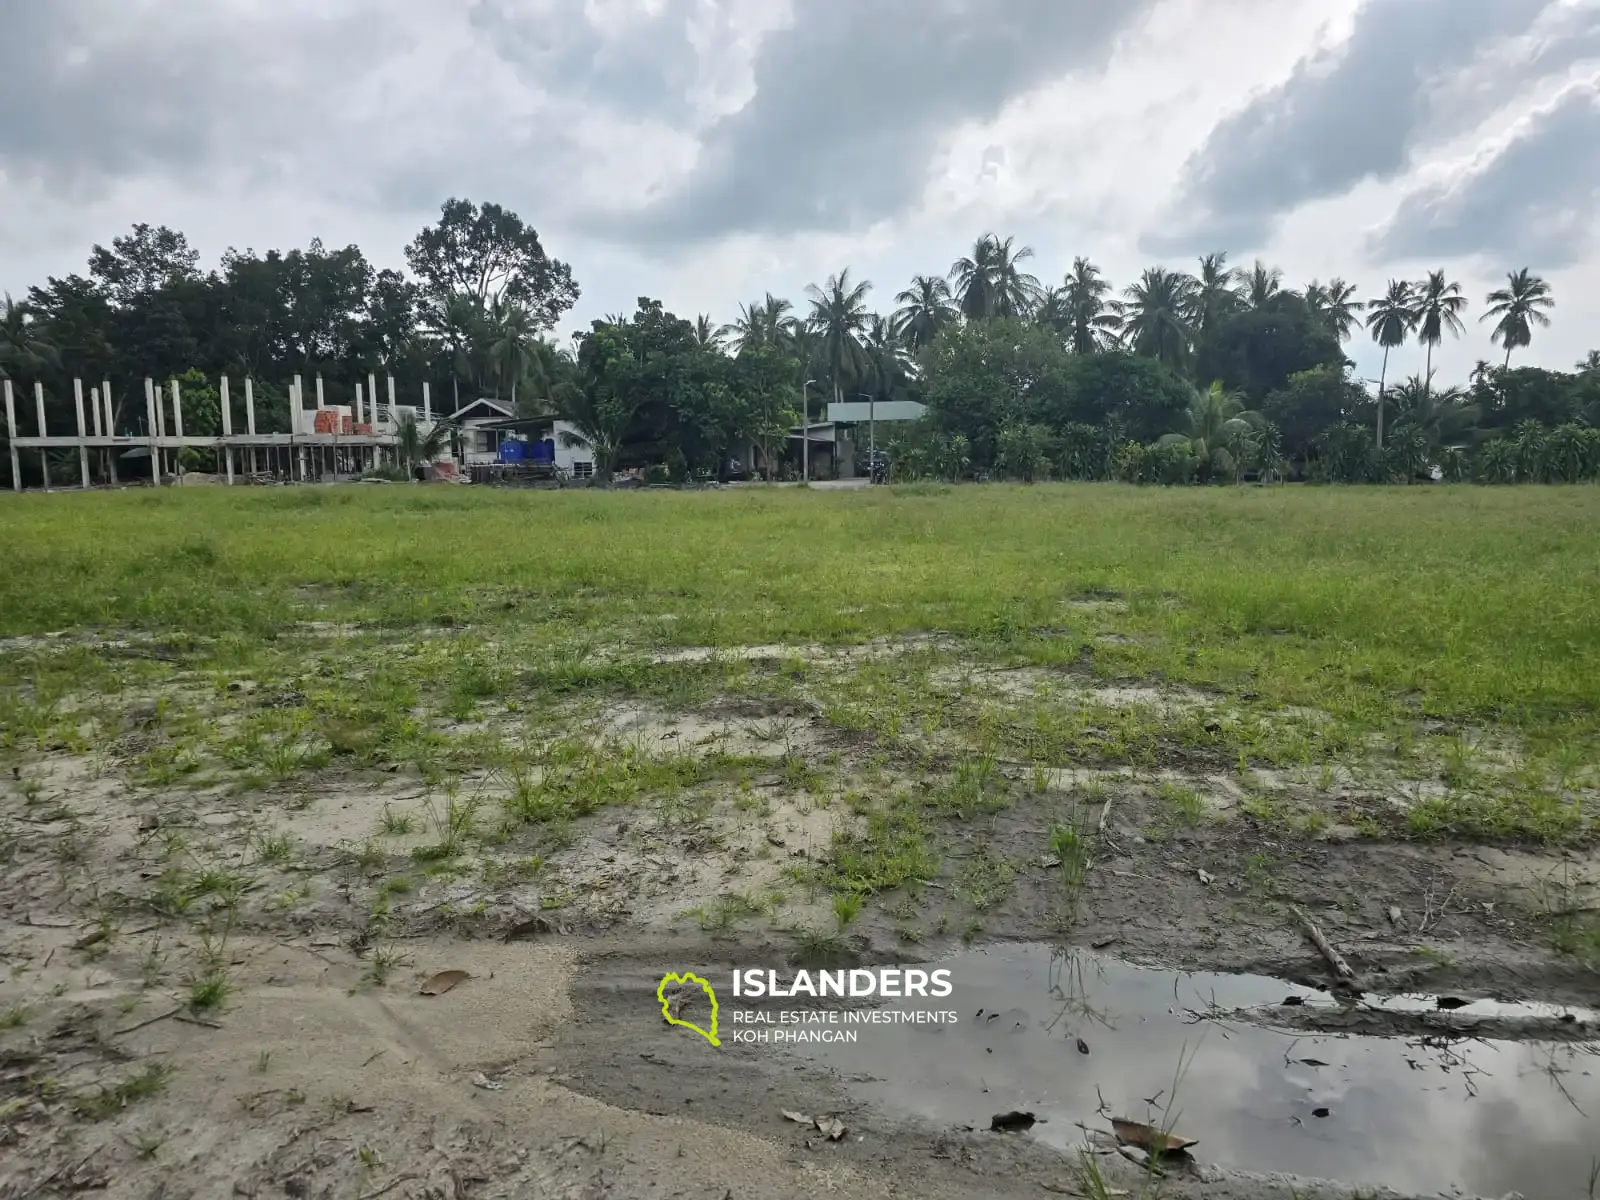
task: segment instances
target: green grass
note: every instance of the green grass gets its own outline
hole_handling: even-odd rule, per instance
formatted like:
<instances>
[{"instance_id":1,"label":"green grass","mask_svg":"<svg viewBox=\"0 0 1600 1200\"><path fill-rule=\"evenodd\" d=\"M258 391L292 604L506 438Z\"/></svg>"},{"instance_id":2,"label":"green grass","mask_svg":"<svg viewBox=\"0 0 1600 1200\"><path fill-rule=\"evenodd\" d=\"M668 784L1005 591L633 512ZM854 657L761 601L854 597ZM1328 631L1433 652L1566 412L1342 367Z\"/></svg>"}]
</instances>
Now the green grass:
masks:
<instances>
[{"instance_id":1,"label":"green grass","mask_svg":"<svg viewBox=\"0 0 1600 1200\"><path fill-rule=\"evenodd\" d=\"M0 636L80 628L132 628L197 636L274 635L282 623L310 617L403 627L543 621L595 633L620 629L670 643L718 645L852 638L940 629L977 636L1088 623L1063 603L1078 595L1117 593L1132 607L1123 630L1165 636L1097 649L1099 656L1176 677L1239 682L1249 673L1264 696L1321 700L1374 686L1417 697L1430 712L1540 721L1600 708L1600 626L1592 620L1600 563L1584 546L1600 519L1600 488L1152 489L1096 485L958 488L948 493L753 491L724 494L509 493L462 489L322 489L182 491L3 497L12 553L0 584ZM492 688L498 664L468 662L449 686L466 698ZM202 541L209 552L163 570L150 570ZM505 554L537 528L537 553ZM862 546L893 549L862 561Z\"/></svg>"},{"instance_id":2,"label":"green grass","mask_svg":"<svg viewBox=\"0 0 1600 1200\"><path fill-rule=\"evenodd\" d=\"M472 844L532 838L541 852L568 836L572 822L609 806L652 804L664 825L702 823L716 787L767 774L827 805L841 785L842 770L776 733L765 758L688 744L652 753L582 725L608 699L680 713L720 698L813 706L836 732L896 756L916 755L924 785L837 838L816 878L836 894L876 894L937 873L941 821L988 819L1025 798L1027 786L999 763L1232 771L1258 766L1321 769L1374 758L1441 780L1449 790L1399 815L1356 818L1402 836L1569 839L1593 829L1576 789L1595 786L1600 747L1600 565L1587 532L1600 526L1600 488L1135 489L1105 484L822 492L624 493L418 488L213 489L0 497L13 552L0 579L0 637L65 631L146 636L162 653L76 645L67 637L0 652L0 753L129 739L144 782L164 787L263 786L327 768L413 767L433 798L382 813L382 834L426 833L413 861L447 865ZM957 652L935 643L844 668L803 658L653 662L670 647L839 644L932 632L963 641ZM234 902L248 881L226 870L200 870L160 880L151 900L166 912L201 899ZM1197 703L1114 702L1074 688L1085 679L1197 688ZM1155 796L1164 827L1204 820L1200 795L1173 783ZM502 783L479 828L476 801L451 795L452 780L486 769ZM974 667L1036 667L1042 675L1007 693ZM266 832L255 847L261 863L289 865L296 847ZM350 852L351 865L377 872L389 857L373 842ZM127 696L156 696L155 717L129 727ZM1493 763L1494 737L1517 739L1515 771ZM201 675L204 703L173 685ZM1271 798L1246 805L1299 821ZM1003 893L996 881L973 880L975 896Z\"/></svg>"}]
</instances>

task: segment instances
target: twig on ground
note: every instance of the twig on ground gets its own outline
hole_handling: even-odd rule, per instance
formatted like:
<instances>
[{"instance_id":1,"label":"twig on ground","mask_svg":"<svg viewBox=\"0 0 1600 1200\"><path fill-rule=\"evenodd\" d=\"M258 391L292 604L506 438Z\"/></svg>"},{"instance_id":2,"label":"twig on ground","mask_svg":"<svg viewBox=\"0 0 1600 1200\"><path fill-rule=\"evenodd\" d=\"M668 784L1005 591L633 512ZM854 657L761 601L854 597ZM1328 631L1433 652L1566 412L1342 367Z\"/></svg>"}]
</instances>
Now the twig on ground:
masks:
<instances>
[{"instance_id":1,"label":"twig on ground","mask_svg":"<svg viewBox=\"0 0 1600 1200\"><path fill-rule=\"evenodd\" d=\"M1326 938L1318 927L1304 911L1296 905L1290 904L1291 910L1301 922L1309 939L1325 959L1338 977L1345 980L1354 980L1355 973L1346 961Z\"/></svg>"},{"instance_id":2,"label":"twig on ground","mask_svg":"<svg viewBox=\"0 0 1600 1200\"><path fill-rule=\"evenodd\" d=\"M169 1019L178 1018L183 1011L183 1005L169 1011L150 1018L128 1027L113 1031L112 1036L123 1036L157 1023Z\"/></svg>"},{"instance_id":3,"label":"twig on ground","mask_svg":"<svg viewBox=\"0 0 1600 1200\"><path fill-rule=\"evenodd\" d=\"M383 1187L374 1191L360 1194L359 1200L373 1200L391 1191L403 1183L420 1179L419 1175L415 1173L403 1173Z\"/></svg>"}]
</instances>

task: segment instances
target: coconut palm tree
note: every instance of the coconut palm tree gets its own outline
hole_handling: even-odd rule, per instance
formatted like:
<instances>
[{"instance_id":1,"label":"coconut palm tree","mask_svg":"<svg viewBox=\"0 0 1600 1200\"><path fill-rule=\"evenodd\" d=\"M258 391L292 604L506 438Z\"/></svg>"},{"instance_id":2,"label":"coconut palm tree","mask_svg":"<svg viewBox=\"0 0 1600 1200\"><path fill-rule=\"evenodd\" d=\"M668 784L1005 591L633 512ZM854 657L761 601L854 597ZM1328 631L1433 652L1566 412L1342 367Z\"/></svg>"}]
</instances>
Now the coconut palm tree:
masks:
<instances>
[{"instance_id":1,"label":"coconut palm tree","mask_svg":"<svg viewBox=\"0 0 1600 1200\"><path fill-rule=\"evenodd\" d=\"M1187 430L1168 434L1159 439L1161 444L1188 445L1204 472L1233 474L1237 478L1243 467L1243 447L1254 442L1267 425L1260 413L1246 409L1239 393L1227 391L1218 380L1204 392L1195 392L1186 414Z\"/></svg>"},{"instance_id":2,"label":"coconut palm tree","mask_svg":"<svg viewBox=\"0 0 1600 1200\"><path fill-rule=\"evenodd\" d=\"M910 349L918 350L931 343L940 332L960 319L960 312L953 302L948 280L943 277L915 275L910 286L896 295L895 301L902 306L893 314L894 325Z\"/></svg>"},{"instance_id":3,"label":"coconut palm tree","mask_svg":"<svg viewBox=\"0 0 1600 1200\"><path fill-rule=\"evenodd\" d=\"M1366 303L1353 299L1357 286L1336 277L1325 286L1315 279L1306 288L1304 296L1308 308L1342 343L1348 340L1353 329L1360 325L1359 313L1366 307Z\"/></svg>"},{"instance_id":4,"label":"coconut palm tree","mask_svg":"<svg viewBox=\"0 0 1600 1200\"><path fill-rule=\"evenodd\" d=\"M962 314L969 319L1024 316L1031 312L1041 291L1036 277L1021 270L1019 264L1033 257L1032 247L1014 247L1014 237L1002 239L991 233L979 237L970 255L957 261L949 271Z\"/></svg>"},{"instance_id":5,"label":"coconut palm tree","mask_svg":"<svg viewBox=\"0 0 1600 1200\"><path fill-rule=\"evenodd\" d=\"M1120 327L1120 319L1107 300L1112 285L1102 277L1097 267L1087 257L1075 257L1071 271L1067 272L1062 290L1070 319L1072 347L1076 354L1089 354L1101 349L1115 338Z\"/></svg>"},{"instance_id":6,"label":"coconut palm tree","mask_svg":"<svg viewBox=\"0 0 1600 1200\"><path fill-rule=\"evenodd\" d=\"M1236 288L1238 273L1226 265L1227 256L1225 251L1203 255L1198 262L1200 268L1193 293L1190 323L1196 334L1204 335L1214 330L1221 320L1238 311L1243 304Z\"/></svg>"},{"instance_id":7,"label":"coconut palm tree","mask_svg":"<svg viewBox=\"0 0 1600 1200\"><path fill-rule=\"evenodd\" d=\"M1195 282L1191 277L1159 267L1145 269L1139 283L1126 288L1120 308L1122 342L1135 352L1154 358L1175 369L1181 369L1188 356L1191 331L1185 315L1193 311Z\"/></svg>"},{"instance_id":8,"label":"coconut palm tree","mask_svg":"<svg viewBox=\"0 0 1600 1200\"><path fill-rule=\"evenodd\" d=\"M484 315L473 298L457 295L434 307L430 315L429 323L442 348L450 357L454 411L460 410L459 380L463 375L474 379L474 354L483 337Z\"/></svg>"},{"instance_id":9,"label":"coconut palm tree","mask_svg":"<svg viewBox=\"0 0 1600 1200\"><path fill-rule=\"evenodd\" d=\"M1042 289L1033 316L1034 322L1064 338L1071 328L1071 317L1065 288L1051 285Z\"/></svg>"},{"instance_id":10,"label":"coconut palm tree","mask_svg":"<svg viewBox=\"0 0 1600 1200\"><path fill-rule=\"evenodd\" d=\"M898 335L893 320L874 314L870 319L863 342L862 354L867 386L874 396L880 401L888 399L894 390L908 378L909 364L905 347Z\"/></svg>"},{"instance_id":11,"label":"coconut palm tree","mask_svg":"<svg viewBox=\"0 0 1600 1200\"><path fill-rule=\"evenodd\" d=\"M1384 349L1383 364L1380 372L1377 420L1377 446L1381 450L1383 442L1386 373L1390 351L1403 345L1417 324L1412 284L1403 280L1390 280L1385 295L1367 302L1366 328L1370 331L1373 341Z\"/></svg>"},{"instance_id":12,"label":"coconut palm tree","mask_svg":"<svg viewBox=\"0 0 1600 1200\"><path fill-rule=\"evenodd\" d=\"M1431 358L1434 348L1442 342L1445 331L1457 336L1464 332L1464 325L1459 315L1468 303L1458 283L1448 281L1443 270L1429 272L1427 279L1420 283L1414 293L1417 338L1427 347L1424 381L1426 387L1432 384Z\"/></svg>"},{"instance_id":13,"label":"coconut palm tree","mask_svg":"<svg viewBox=\"0 0 1600 1200\"><path fill-rule=\"evenodd\" d=\"M1428 381L1413 375L1393 390L1394 410L1393 432L1398 436L1402 428L1413 429L1421 433L1430 450L1464 445L1472 441L1476 433L1480 410L1460 387L1451 387L1435 392Z\"/></svg>"},{"instance_id":14,"label":"coconut palm tree","mask_svg":"<svg viewBox=\"0 0 1600 1200\"><path fill-rule=\"evenodd\" d=\"M865 298L872 286L869 281L853 282L846 267L836 275L829 277L825 286L809 285L808 294L813 309L808 322L819 337L826 360L836 402L842 400L842 379L846 368L860 363L861 336L866 329L871 316L865 308Z\"/></svg>"},{"instance_id":15,"label":"coconut palm tree","mask_svg":"<svg viewBox=\"0 0 1600 1200\"><path fill-rule=\"evenodd\" d=\"M1244 288L1245 298L1249 308L1260 311L1273 307L1283 293L1282 284L1283 272L1274 266L1270 268L1258 258L1248 273L1242 273L1240 279Z\"/></svg>"},{"instance_id":16,"label":"coconut palm tree","mask_svg":"<svg viewBox=\"0 0 1600 1200\"><path fill-rule=\"evenodd\" d=\"M1584 358L1575 364L1575 370L1581 374L1600 373L1600 350L1590 350Z\"/></svg>"},{"instance_id":17,"label":"coconut palm tree","mask_svg":"<svg viewBox=\"0 0 1600 1200\"><path fill-rule=\"evenodd\" d=\"M402 415L397 427L396 453L402 465L410 472L417 466L424 466L437 460L450 445L452 428L443 421L436 422L424 434L413 413L408 412Z\"/></svg>"},{"instance_id":18,"label":"coconut palm tree","mask_svg":"<svg viewBox=\"0 0 1600 1200\"><path fill-rule=\"evenodd\" d=\"M506 302L496 299L491 310L488 355L489 364L498 384L509 384L511 404L516 407L518 383L526 376L537 357L536 345L539 341L537 327L530 310L514 301Z\"/></svg>"},{"instance_id":19,"label":"coconut palm tree","mask_svg":"<svg viewBox=\"0 0 1600 1200\"><path fill-rule=\"evenodd\" d=\"M1480 318L1480 322L1498 318L1490 341L1505 346L1504 366L1508 368L1512 349L1530 346L1533 325L1547 327L1552 323L1545 312L1555 306L1548 283L1525 267L1508 275L1508 286L1491 291L1486 298L1491 308Z\"/></svg>"},{"instance_id":20,"label":"coconut palm tree","mask_svg":"<svg viewBox=\"0 0 1600 1200\"><path fill-rule=\"evenodd\" d=\"M714 325L709 314L699 314L695 321L693 334L696 347L702 350L718 352L722 352L722 330Z\"/></svg>"},{"instance_id":21,"label":"coconut palm tree","mask_svg":"<svg viewBox=\"0 0 1600 1200\"><path fill-rule=\"evenodd\" d=\"M25 301L15 302L9 293L4 293L3 308L0 312L0 378L6 378L8 365L14 371L33 372L59 361L58 350L42 336L42 331L34 308Z\"/></svg>"},{"instance_id":22,"label":"coconut palm tree","mask_svg":"<svg viewBox=\"0 0 1600 1200\"><path fill-rule=\"evenodd\" d=\"M720 334L723 339L732 341L736 354L763 345L786 347L796 326L791 303L768 292L762 301L741 305L739 318L721 329Z\"/></svg>"}]
</instances>

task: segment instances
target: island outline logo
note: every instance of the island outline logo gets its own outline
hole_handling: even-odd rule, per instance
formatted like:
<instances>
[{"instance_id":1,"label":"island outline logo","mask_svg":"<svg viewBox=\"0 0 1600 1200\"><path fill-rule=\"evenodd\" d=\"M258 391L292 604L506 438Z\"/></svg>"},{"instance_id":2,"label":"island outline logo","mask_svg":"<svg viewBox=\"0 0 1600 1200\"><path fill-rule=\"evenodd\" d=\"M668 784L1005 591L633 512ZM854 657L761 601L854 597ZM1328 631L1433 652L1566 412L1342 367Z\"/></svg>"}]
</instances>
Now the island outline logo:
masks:
<instances>
[{"instance_id":1,"label":"island outline logo","mask_svg":"<svg viewBox=\"0 0 1600 1200\"><path fill-rule=\"evenodd\" d=\"M720 1041L717 1035L719 1007L714 988L707 980L691 972L681 973L669 973L663 976L657 988L656 993L663 1017L669 1025L689 1029L703 1037L714 1047L720 1047ZM710 1000L711 1014L709 1031L692 1022L673 1015L670 1010L673 997L668 997L665 992L669 985L687 986L692 984L700 987Z\"/></svg>"}]
</instances>

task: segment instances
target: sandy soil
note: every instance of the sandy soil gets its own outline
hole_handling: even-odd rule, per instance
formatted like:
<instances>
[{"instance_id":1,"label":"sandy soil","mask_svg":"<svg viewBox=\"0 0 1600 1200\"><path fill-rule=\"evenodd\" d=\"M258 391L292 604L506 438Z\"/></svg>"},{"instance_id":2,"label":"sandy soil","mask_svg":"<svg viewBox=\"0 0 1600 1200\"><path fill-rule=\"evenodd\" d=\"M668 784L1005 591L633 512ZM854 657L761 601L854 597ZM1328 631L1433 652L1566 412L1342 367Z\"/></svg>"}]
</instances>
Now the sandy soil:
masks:
<instances>
[{"instance_id":1,"label":"sandy soil","mask_svg":"<svg viewBox=\"0 0 1600 1200\"><path fill-rule=\"evenodd\" d=\"M589 728L600 745L646 757L720 753L740 761L743 772L601 808L552 832L493 826L512 785L503 771L468 772L450 797L403 766L334 764L269 784L143 785L130 764L163 734L144 718L149 697L129 697L127 728L91 751L22 754L0 779L0 962L0 1198L101 1192L114 1197L548 1197L1029 1196L1082 1193L1075 1163L1024 1137L918 1127L851 1105L835 1080L775 1057L671 1035L652 1008L655 979L685 963L782 962L835 917L814 872L841 840L861 836L875 801L935 787L949 737L909 728L896 742L829 724L819 703L755 704L729 697L683 712L645 701L606 702ZM1261 770L1248 777L1198 753L1140 769L1115 764L1045 769L997 758L988 783L1006 803L945 811L928 826L938 864L927 877L867 905L830 947L853 962L927 960L968 941L1051 940L1108 948L1139 961L1268 972L1325 985L1329 968L1285 911L1301 905L1371 987L1594 1003L1594 970L1549 948L1551 913L1593 907L1600 868L1593 851L1369 836L1425 793L1431 781ZM1142 705L1157 716L1221 711L1217 699L1149 684L1097 685L1057 673L950 667L934 675L935 687L1008 699L1077 689L1108 710ZM1339 1187L1197 1170L1168 1177L1162 1195L1256 1198L1346 1195ZM1070 810L1094 844L1071 921L1045 835ZM783 1118L783 1109L839 1114L851 1133L836 1143ZM471 832L448 856L429 856L461 802L472 807ZM1138 1170L1115 1153L1098 1156L1112 1185L1137 1191ZM837 669L894 657L895 647L877 644L838 658ZM471 976L441 995L421 995L423 981L448 968ZM1264 816L1263 796L1284 811L1316 811L1318 822L1299 826ZM758 646L733 657L777 661L824 652ZM496 727L493 713L455 727L463 735ZM695 664L713 656L679 651L660 660Z\"/></svg>"}]
</instances>

